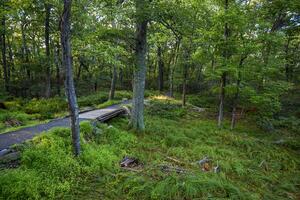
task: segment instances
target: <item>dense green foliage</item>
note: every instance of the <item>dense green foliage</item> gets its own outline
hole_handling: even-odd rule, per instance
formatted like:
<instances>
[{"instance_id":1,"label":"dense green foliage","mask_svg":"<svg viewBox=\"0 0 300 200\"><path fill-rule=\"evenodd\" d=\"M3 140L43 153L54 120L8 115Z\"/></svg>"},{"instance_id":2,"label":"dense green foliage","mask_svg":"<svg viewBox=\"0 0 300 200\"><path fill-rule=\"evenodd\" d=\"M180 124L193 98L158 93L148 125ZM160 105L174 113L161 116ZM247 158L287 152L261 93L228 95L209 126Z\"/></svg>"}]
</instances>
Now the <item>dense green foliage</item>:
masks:
<instances>
[{"instance_id":1,"label":"dense green foliage","mask_svg":"<svg viewBox=\"0 0 300 200\"><path fill-rule=\"evenodd\" d=\"M0 180L1 194L4 199L87 199L192 199L196 198L205 199L297 199L299 195L300 173L298 152L300 147L299 140L299 134L282 130L278 133L270 134L263 132L246 122L237 127L235 131L216 128L214 120L209 119L207 112L197 112L190 107L183 109L177 101L171 100L153 100L148 103L146 115L147 131L143 134L137 134L127 129L128 120L124 118L114 120L111 126L100 124L93 128L88 121L81 124L82 155L77 158L73 158L70 134L69 129L56 129L46 134L36 137L32 141L18 147L22 151L21 166L16 169L7 169L0 171ZM144 164L138 171L128 171L120 168L119 163L123 157L129 155L137 158ZM196 161L208 155L213 161L213 165L220 165L221 173L203 172ZM166 173L161 170L161 165L176 166L186 170L186 173L178 174L174 172ZM282 144L273 144L279 138L287 141Z\"/></svg>"},{"instance_id":2,"label":"dense green foliage","mask_svg":"<svg viewBox=\"0 0 300 200\"><path fill-rule=\"evenodd\" d=\"M3 102L5 109L0 109L0 133L3 132L14 129L21 126L31 125L34 123L40 123L53 118L66 116L68 110L66 98L55 97L50 99L15 99L7 100ZM131 98L131 92L125 91L116 92L115 100L111 101L108 101L107 92L100 92L93 94L85 96L79 97L79 105L83 110L87 107L94 108L102 108L110 105L119 103L123 99L127 99Z\"/></svg>"},{"instance_id":3,"label":"dense green foliage","mask_svg":"<svg viewBox=\"0 0 300 200\"><path fill-rule=\"evenodd\" d=\"M209 106L217 110L221 100L220 94L224 99L224 111L237 114L242 110L255 110L258 124L268 130L273 130L273 120L282 109L282 97L298 88L300 79L299 60L299 1L295 0L286 1L282 0L235 1L231 0L202 1L194 0L160 0L146 1L143 13L139 17L148 21L147 43L148 47L147 58L146 89L168 91L169 96L175 93L199 94L207 98ZM9 95L18 97L35 98L48 97L44 93L50 83L51 96L61 96L64 91L63 82L64 72L61 60L59 25L63 2L54 0L4 0L0 7L1 29L1 64L3 68L0 73L3 77L0 97ZM136 9L134 0L123 1L111 0L83 0L72 4L72 20L71 41L72 45L75 83L79 97L109 86L116 68L116 89L131 89L133 72L136 66L134 39L135 35ZM94 101L91 97L79 99L80 106L91 106L98 97L95 95ZM49 31L49 56L46 51L46 27ZM51 114L45 109L41 117L47 119ZM46 15L46 4L50 6L50 16ZM28 111L36 112L33 104ZM101 102L108 98L102 95ZM50 73L46 70L50 65ZM46 26L48 20L50 27ZM295 113L298 118L300 113ZM50 82L45 83L50 78Z\"/></svg>"},{"instance_id":4,"label":"dense green foliage","mask_svg":"<svg viewBox=\"0 0 300 200\"><path fill-rule=\"evenodd\" d=\"M0 8L0 134L28 126L71 115L72 135L69 129L54 129L22 144L14 146L15 150L22 153L20 163L0 163L0 199L209 199L300 199L300 58L300 0L79 0L13 0L1 0ZM119 118L110 121L110 125L82 122L79 134L77 104L81 111L102 108L131 99L131 119ZM207 156L212 159L212 165L220 167L220 172L203 171L197 161ZM120 162L125 156L136 157L141 162L139 166L125 169L120 166ZM72 154L73 149L78 157Z\"/></svg>"}]
</instances>

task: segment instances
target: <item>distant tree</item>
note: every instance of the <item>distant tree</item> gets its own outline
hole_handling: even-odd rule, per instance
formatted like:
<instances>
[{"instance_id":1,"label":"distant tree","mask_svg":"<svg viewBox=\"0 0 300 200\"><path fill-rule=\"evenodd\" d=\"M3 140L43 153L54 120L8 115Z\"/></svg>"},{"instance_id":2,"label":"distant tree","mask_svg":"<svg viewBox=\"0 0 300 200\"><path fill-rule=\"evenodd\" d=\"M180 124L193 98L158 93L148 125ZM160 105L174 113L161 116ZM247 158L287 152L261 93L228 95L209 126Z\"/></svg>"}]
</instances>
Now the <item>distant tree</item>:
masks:
<instances>
[{"instance_id":1,"label":"distant tree","mask_svg":"<svg viewBox=\"0 0 300 200\"><path fill-rule=\"evenodd\" d=\"M49 45L50 39L50 18L51 6L49 3L45 3L45 38L46 56L46 80L45 97L48 98L49 98L51 94L51 78L50 53L50 49Z\"/></svg>"}]
</instances>

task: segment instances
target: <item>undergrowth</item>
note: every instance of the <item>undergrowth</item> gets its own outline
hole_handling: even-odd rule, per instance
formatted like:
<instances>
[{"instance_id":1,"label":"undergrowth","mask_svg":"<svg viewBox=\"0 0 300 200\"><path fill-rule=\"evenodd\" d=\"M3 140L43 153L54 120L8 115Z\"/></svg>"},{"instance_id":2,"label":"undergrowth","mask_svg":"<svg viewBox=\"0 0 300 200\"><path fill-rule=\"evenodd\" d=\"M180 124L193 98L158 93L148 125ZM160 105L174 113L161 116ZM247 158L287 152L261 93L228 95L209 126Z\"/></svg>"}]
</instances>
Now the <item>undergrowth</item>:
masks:
<instances>
[{"instance_id":1,"label":"undergrowth","mask_svg":"<svg viewBox=\"0 0 300 200\"><path fill-rule=\"evenodd\" d=\"M66 129L56 129L47 134L42 135L20 147L22 152L21 165L18 169L7 169L0 171L0 186L3 199L173 199L294 199L299 199L300 171L299 148L294 146L274 144L274 136L252 129L250 125L241 123L234 132L226 128L220 129L216 127L215 121L202 119L205 114L194 111L190 108L183 108L174 100L151 100L146 107L146 131L141 134L137 134L128 129L128 119L120 118L111 121L111 125L99 124L92 127L88 121L81 124L81 135L82 153L79 158L74 158L72 154L70 131ZM140 170L125 170L119 167L119 162L124 156L137 157L142 164ZM220 165L220 173L203 172L197 162L205 156L211 158L214 166ZM183 169L185 173L163 172L161 166L168 166ZM299 144L299 135L287 133L281 137L288 138L293 137L295 142Z\"/></svg>"},{"instance_id":2,"label":"undergrowth","mask_svg":"<svg viewBox=\"0 0 300 200\"><path fill-rule=\"evenodd\" d=\"M18 98L14 99L10 99L2 102L5 107L5 109L0 109L0 133L1 133L18 129L18 128L41 123L51 119L62 117L68 115L68 107L66 98L60 97L54 97L47 99L40 98L42 99L33 98L35 99L22 99ZM108 92L104 91L102 92L98 92L94 94L78 97L78 104L80 108L84 109L85 107L102 108L115 104L120 103L124 99L130 99L132 94L130 91L116 91L115 95L115 99L108 101ZM152 94L152 91L147 93Z\"/></svg>"}]
</instances>

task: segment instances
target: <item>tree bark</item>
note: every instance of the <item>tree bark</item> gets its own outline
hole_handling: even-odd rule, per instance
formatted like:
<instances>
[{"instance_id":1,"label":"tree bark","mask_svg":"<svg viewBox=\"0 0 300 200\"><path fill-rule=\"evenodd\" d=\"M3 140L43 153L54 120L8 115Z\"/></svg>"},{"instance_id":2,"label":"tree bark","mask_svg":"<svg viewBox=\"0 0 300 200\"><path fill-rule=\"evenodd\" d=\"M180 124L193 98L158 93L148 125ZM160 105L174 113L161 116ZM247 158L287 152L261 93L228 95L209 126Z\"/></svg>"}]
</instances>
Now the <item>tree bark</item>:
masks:
<instances>
[{"instance_id":1,"label":"tree bark","mask_svg":"<svg viewBox=\"0 0 300 200\"><path fill-rule=\"evenodd\" d=\"M188 67L189 57L189 53L188 49L185 49L184 56L185 60L183 68L183 80L182 95L182 106L185 107L186 105L186 91L187 85L186 81L187 83Z\"/></svg>"},{"instance_id":2,"label":"tree bark","mask_svg":"<svg viewBox=\"0 0 300 200\"><path fill-rule=\"evenodd\" d=\"M60 73L61 73L60 68L61 68L60 51L59 42L57 41L56 47L54 49L54 56L56 68L56 88L58 96L61 96L61 87L60 83L61 78Z\"/></svg>"},{"instance_id":3,"label":"tree bark","mask_svg":"<svg viewBox=\"0 0 300 200\"><path fill-rule=\"evenodd\" d=\"M177 39L175 46L174 55L172 59L173 59L173 64L170 59L169 74L169 96L171 97L175 96L173 95L174 87L174 76L175 66L176 66L179 53L180 43L180 39Z\"/></svg>"},{"instance_id":4,"label":"tree bark","mask_svg":"<svg viewBox=\"0 0 300 200\"><path fill-rule=\"evenodd\" d=\"M146 2L145 0L136 0L136 10L138 15L137 19L136 30L136 46L135 50L136 62L136 68L134 69L133 92L133 105L131 119L131 124L132 128L138 131L142 131L145 129L144 120L144 93L145 87L146 65L147 39L147 28L148 20L144 19Z\"/></svg>"},{"instance_id":5,"label":"tree bark","mask_svg":"<svg viewBox=\"0 0 300 200\"><path fill-rule=\"evenodd\" d=\"M2 28L1 33L2 52L2 60L4 76L4 84L6 92L9 92L9 70L7 65L6 54L6 20L4 15L1 20L1 24Z\"/></svg>"},{"instance_id":6,"label":"tree bark","mask_svg":"<svg viewBox=\"0 0 300 200\"><path fill-rule=\"evenodd\" d=\"M111 84L109 95L109 100L113 100L115 97L115 91L117 79L117 68L115 64L113 67L113 71L112 75Z\"/></svg>"},{"instance_id":7,"label":"tree bark","mask_svg":"<svg viewBox=\"0 0 300 200\"><path fill-rule=\"evenodd\" d=\"M73 67L71 55L70 29L70 25L71 7L72 1L70 0L64 0L64 6L63 13L61 19L61 37L63 65L65 68L65 81L66 93L68 100L71 121L72 139L73 147L75 156L78 156L80 153L80 135L79 118L79 114L76 95L75 90L73 76Z\"/></svg>"},{"instance_id":8,"label":"tree bark","mask_svg":"<svg viewBox=\"0 0 300 200\"><path fill-rule=\"evenodd\" d=\"M239 102L240 91L241 75L241 69L243 65L243 63L246 58L246 56L242 56L244 57L241 57L238 68L238 75L236 85L236 91L233 103L232 115L231 122L231 129L232 131L235 127L236 123L236 114L237 116L236 112L237 106Z\"/></svg>"},{"instance_id":9,"label":"tree bark","mask_svg":"<svg viewBox=\"0 0 300 200\"><path fill-rule=\"evenodd\" d=\"M112 75L111 84L109 95L109 100L113 100L115 97L115 91L117 80L117 67L115 63L113 66L113 71ZM115 29L117 28L117 24L116 19L113 19L112 22L112 28ZM118 58L118 55L115 55L115 59L117 62ZM120 5L118 4L123 2L121 1L119 2L118 1L116 6ZM116 42L118 45L118 40Z\"/></svg>"},{"instance_id":10,"label":"tree bark","mask_svg":"<svg viewBox=\"0 0 300 200\"><path fill-rule=\"evenodd\" d=\"M220 99L219 107L218 124L219 127L223 126L222 125L223 120L224 116L224 104L225 94L226 78L226 73L224 72L221 77L220 90L219 101Z\"/></svg>"},{"instance_id":11,"label":"tree bark","mask_svg":"<svg viewBox=\"0 0 300 200\"><path fill-rule=\"evenodd\" d=\"M287 42L285 46L285 70L286 80L287 82L290 81L290 69L289 54L290 39L291 40L289 37L287 40Z\"/></svg>"},{"instance_id":12,"label":"tree bark","mask_svg":"<svg viewBox=\"0 0 300 200\"><path fill-rule=\"evenodd\" d=\"M219 99L220 100L219 107L218 124L219 127L223 127L222 126L224 115L224 109L225 91L226 79L227 73L225 72L223 72L221 76L220 92ZM229 58L228 50L228 46L227 44L229 35L229 31L228 24L229 23L225 22L224 32L225 46L224 53L225 65L227 65L227 62ZM228 0L225 0L225 13L227 13L228 9Z\"/></svg>"},{"instance_id":13,"label":"tree bark","mask_svg":"<svg viewBox=\"0 0 300 200\"><path fill-rule=\"evenodd\" d=\"M8 75L9 79L10 79L12 72L13 74L14 68L14 63L13 54L11 41L9 39L9 37L7 41L9 53L9 62L8 71Z\"/></svg>"},{"instance_id":14,"label":"tree bark","mask_svg":"<svg viewBox=\"0 0 300 200\"><path fill-rule=\"evenodd\" d=\"M25 32L26 23L25 19L25 15L23 15L22 18L21 26L22 42L22 52L21 56L22 60L25 65L25 69L27 76L28 79L31 80L31 71L28 65L29 65L29 51L27 46L27 42Z\"/></svg>"},{"instance_id":15,"label":"tree bark","mask_svg":"<svg viewBox=\"0 0 300 200\"><path fill-rule=\"evenodd\" d=\"M163 91L164 87L164 63L162 57L162 51L161 46L158 46L157 52L158 62L158 87L159 91Z\"/></svg>"},{"instance_id":16,"label":"tree bark","mask_svg":"<svg viewBox=\"0 0 300 200\"><path fill-rule=\"evenodd\" d=\"M45 38L46 56L46 82L45 97L48 98L50 97L51 93L51 73L50 56L49 38L50 26L50 17L51 5L47 3L45 5L45 12L46 10L45 17Z\"/></svg>"}]
</instances>

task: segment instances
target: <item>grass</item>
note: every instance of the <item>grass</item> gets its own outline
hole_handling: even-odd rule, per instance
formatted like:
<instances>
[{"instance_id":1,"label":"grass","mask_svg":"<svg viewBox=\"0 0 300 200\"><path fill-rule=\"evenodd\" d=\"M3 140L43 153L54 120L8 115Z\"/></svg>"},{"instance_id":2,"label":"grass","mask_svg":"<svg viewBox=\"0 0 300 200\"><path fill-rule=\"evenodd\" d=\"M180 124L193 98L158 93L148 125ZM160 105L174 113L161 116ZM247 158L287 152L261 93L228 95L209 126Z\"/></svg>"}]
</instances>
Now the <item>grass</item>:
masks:
<instances>
[{"instance_id":1,"label":"grass","mask_svg":"<svg viewBox=\"0 0 300 200\"><path fill-rule=\"evenodd\" d=\"M100 124L93 128L87 121L81 124L82 155L77 159L72 156L70 132L68 129L55 129L49 134L45 134L37 137L32 141L18 148L22 151L21 167L15 169L7 169L0 171L0 185L3 199L173 199L295 199L299 199L300 180L299 135L290 132L269 134L260 130L248 123L240 123L235 131L230 131L226 123L223 129L216 128L215 120L207 119L205 113L199 113L187 108L183 109L179 102L156 98L151 100L146 110L146 132L138 134L128 129L128 120L124 118L118 118L111 121L111 126ZM143 164L141 171L128 171L119 167L119 162L126 155L138 158ZM214 166L219 165L221 169L221 173L203 172L196 162L209 155ZM161 165L165 165L185 169L186 173L166 173L161 170ZM285 140L292 139L296 144L285 143L278 146L272 142L280 137Z\"/></svg>"}]
</instances>

